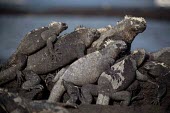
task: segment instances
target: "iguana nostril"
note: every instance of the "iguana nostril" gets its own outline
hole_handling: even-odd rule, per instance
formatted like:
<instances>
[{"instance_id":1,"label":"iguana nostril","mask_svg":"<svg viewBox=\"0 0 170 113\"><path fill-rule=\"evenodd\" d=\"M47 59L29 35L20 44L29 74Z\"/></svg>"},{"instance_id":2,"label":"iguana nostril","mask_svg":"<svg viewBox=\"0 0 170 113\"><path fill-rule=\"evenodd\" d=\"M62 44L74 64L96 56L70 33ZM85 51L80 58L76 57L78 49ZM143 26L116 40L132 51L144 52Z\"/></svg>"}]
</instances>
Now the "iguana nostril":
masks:
<instances>
[{"instance_id":1,"label":"iguana nostril","mask_svg":"<svg viewBox=\"0 0 170 113\"><path fill-rule=\"evenodd\" d=\"M65 23L61 23L64 28L68 28L67 24Z\"/></svg>"}]
</instances>

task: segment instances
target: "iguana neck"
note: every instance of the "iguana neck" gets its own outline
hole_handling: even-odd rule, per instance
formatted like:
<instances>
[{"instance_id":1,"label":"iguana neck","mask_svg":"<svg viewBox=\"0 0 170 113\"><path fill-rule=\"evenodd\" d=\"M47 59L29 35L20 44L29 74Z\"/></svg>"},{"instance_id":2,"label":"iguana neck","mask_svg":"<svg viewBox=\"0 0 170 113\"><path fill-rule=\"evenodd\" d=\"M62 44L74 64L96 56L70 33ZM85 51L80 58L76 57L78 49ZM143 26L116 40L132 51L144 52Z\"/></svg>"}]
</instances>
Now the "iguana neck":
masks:
<instances>
[{"instance_id":1,"label":"iguana neck","mask_svg":"<svg viewBox=\"0 0 170 113\"><path fill-rule=\"evenodd\" d=\"M58 29L54 28L56 29L49 27L49 30L48 30L51 34L60 35L58 34L62 31L59 29Z\"/></svg>"},{"instance_id":2,"label":"iguana neck","mask_svg":"<svg viewBox=\"0 0 170 113\"><path fill-rule=\"evenodd\" d=\"M116 58L121 51L119 48L106 48L108 47L105 48L101 50L100 49L100 53L104 56L112 58Z\"/></svg>"}]
</instances>

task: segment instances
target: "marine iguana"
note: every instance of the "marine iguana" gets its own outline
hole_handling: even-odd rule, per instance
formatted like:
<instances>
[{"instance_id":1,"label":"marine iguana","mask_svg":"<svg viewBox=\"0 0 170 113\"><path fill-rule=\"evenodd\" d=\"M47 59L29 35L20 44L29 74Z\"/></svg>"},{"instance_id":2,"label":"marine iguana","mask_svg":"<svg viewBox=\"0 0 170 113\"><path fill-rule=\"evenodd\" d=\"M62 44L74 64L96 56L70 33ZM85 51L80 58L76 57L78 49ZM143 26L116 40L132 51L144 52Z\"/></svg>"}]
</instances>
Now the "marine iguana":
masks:
<instances>
[{"instance_id":1,"label":"marine iguana","mask_svg":"<svg viewBox=\"0 0 170 113\"><path fill-rule=\"evenodd\" d=\"M50 23L48 27L43 27L36 29L32 30L31 32L27 33L21 41L16 51L12 55L7 62L7 63L4 64L4 67L9 67L14 64L17 64L13 61L15 61L17 54L20 54L28 56L38 51L47 45L49 51L52 56L54 51L53 48L54 50L53 46L53 43L57 40L57 36L63 31L67 29L68 27L66 23L58 22L53 22L51 23Z\"/></svg>"},{"instance_id":2,"label":"marine iguana","mask_svg":"<svg viewBox=\"0 0 170 113\"><path fill-rule=\"evenodd\" d=\"M48 103L47 101L43 100L33 101L26 99L25 98L20 96L16 93L12 93L5 89L0 89L0 108L1 112L10 113L49 113L47 112L54 113L70 113L65 109L68 108L76 108L76 106L73 106L62 103Z\"/></svg>"},{"instance_id":3,"label":"marine iguana","mask_svg":"<svg viewBox=\"0 0 170 113\"><path fill-rule=\"evenodd\" d=\"M134 68L133 66L135 65L126 65L129 64L128 60L127 62L128 55L125 59L115 64L111 67L111 70L105 72L99 77L98 81L98 85L92 85L88 84L88 85L82 87L83 98L84 96L85 98L84 103L90 103L92 100L92 96L90 95L95 95L99 93L98 97L97 104L107 105L109 102L109 97L116 100L121 100L125 101L122 103L125 105L129 105L131 100L131 96L129 92L125 91L132 82L133 81L136 79L140 81L147 82L151 83L157 86L158 88L157 94L154 100L152 100L152 103L155 104L160 104L160 102L163 96L165 95L167 87L166 86L166 75L167 77L170 72L170 68L165 64L157 61L148 61L143 63L147 54L148 53L140 51L138 52L143 54L137 54L137 56L130 55L132 59L130 59L132 64L133 64L133 60L136 59L136 61L140 61L139 65L140 64L142 64L142 67L140 67L137 71L137 67L139 67L138 63L137 62L137 66ZM160 50L162 51L160 52L152 53L152 59L154 55L155 56L157 56L156 58L160 58L158 56L160 56L164 53L163 52L162 50L166 50L167 53L167 49L168 48ZM140 72L142 68L147 71L147 75L148 73L150 76L150 77ZM128 70L122 71L125 73L120 73L123 66L125 70L127 66ZM118 64L122 64L123 61L125 65L122 66ZM154 81L151 77L158 78L155 80ZM167 56L164 57L164 58L165 59ZM97 89L97 91L95 90L93 89ZM114 70L117 69L119 70Z\"/></svg>"},{"instance_id":4,"label":"marine iguana","mask_svg":"<svg viewBox=\"0 0 170 113\"><path fill-rule=\"evenodd\" d=\"M157 88L155 92L154 90L154 94L156 91L156 96L155 94L153 95L157 97L149 97L147 97L145 94L145 98L148 98L146 99L144 99L152 103L153 104L157 104L155 105L159 104L160 106L161 102L161 101L166 94L167 92L168 86L170 85L169 82L170 74L170 70L169 66L162 62L156 61L146 61L143 65L139 70L141 73L142 74L146 75L148 78L152 79L152 80L154 84ZM145 84L142 84L143 87L145 87ZM142 90L146 90L148 89L144 89ZM146 94L146 92L143 93ZM151 100L150 98L151 98L153 99ZM164 59L166 58L165 56ZM153 93L152 91L151 93Z\"/></svg>"},{"instance_id":5,"label":"marine iguana","mask_svg":"<svg viewBox=\"0 0 170 113\"><path fill-rule=\"evenodd\" d=\"M127 47L124 41L114 41L109 44L103 49L102 50L91 53L79 59L70 65L67 69L63 70L61 70L62 72L58 75L56 75L56 78L60 78L59 79L55 84L50 94L48 101L51 102L60 101L60 98L66 89L65 88L63 84L63 81L70 82L74 84L74 85L83 86L83 85L96 82L102 72L109 68L115 61L115 60L119 53ZM72 102L68 102L70 101L72 101L72 99L71 99L67 102L69 103L73 103ZM61 77L58 77L59 76Z\"/></svg>"},{"instance_id":6,"label":"marine iguana","mask_svg":"<svg viewBox=\"0 0 170 113\"><path fill-rule=\"evenodd\" d=\"M104 32L102 29L99 29L99 31L102 31L100 38L94 42L93 43L89 49L88 48L88 53L94 52L94 51L102 49L107 42L111 40L121 40L125 41L128 47L127 52L129 52L131 47L131 44L134 39L138 34L143 32L146 28L146 22L144 18L140 17L135 17L125 16L123 20L117 23L117 25L113 27L111 26L105 29L104 28Z\"/></svg>"},{"instance_id":7,"label":"marine iguana","mask_svg":"<svg viewBox=\"0 0 170 113\"><path fill-rule=\"evenodd\" d=\"M154 85L151 86L150 84L143 84L141 83L144 88L143 88L146 100L148 100L148 103L150 103L150 100L152 104L161 104L161 101L167 92L168 92L169 88L168 86L170 85L169 81L168 81L170 77L170 58L169 60L170 52L170 47L166 47L154 52L146 54L148 55L148 59L142 66L139 70L141 73L142 74L147 75L148 78L153 79L152 81L154 81ZM155 87L156 91L154 91L154 93L152 97L146 96L147 93L145 93L150 91L150 96L153 90L148 88L148 86L153 87ZM149 91L146 90L150 89L149 90ZM154 97L154 101L153 99Z\"/></svg>"},{"instance_id":8,"label":"marine iguana","mask_svg":"<svg viewBox=\"0 0 170 113\"><path fill-rule=\"evenodd\" d=\"M82 96L82 103L90 104L92 101L92 96L97 96L98 94L97 104L107 105L109 104L109 100L110 98L114 100L122 100L124 105L129 105L131 98L131 94L126 89L135 81L136 77L136 71L138 67L142 64L145 58L146 53L144 49L137 49L139 50L135 50L131 55L127 56L122 60L111 66L112 67L102 73L99 78L97 83L98 83L97 85L91 84L87 84L83 86L82 86L81 90Z\"/></svg>"},{"instance_id":9,"label":"marine iguana","mask_svg":"<svg viewBox=\"0 0 170 113\"><path fill-rule=\"evenodd\" d=\"M85 55L86 50L92 43L94 41L98 38L99 38L100 34L96 29L86 28L87 29L82 29L75 31L63 36L63 37L58 39L56 43L54 43L54 56L56 57L55 60L50 58L48 48L45 48L39 51L35 54L29 56L28 59L27 63L26 70L33 70L35 73L40 74L45 74L50 72L67 65L67 64L71 63L75 60Z\"/></svg>"},{"instance_id":10,"label":"marine iguana","mask_svg":"<svg viewBox=\"0 0 170 113\"><path fill-rule=\"evenodd\" d=\"M34 84L38 85L40 81L40 79L37 74L46 74L50 72L54 71L66 65L83 56L84 56L87 47L88 48L90 46L93 41L97 39L100 35L100 34L96 29L86 28L87 29L82 29L75 31L72 32L72 33L65 35L61 38L58 39L54 44L54 53L55 59L54 59L50 57L50 53L48 47L46 47L33 54L28 56L27 63L26 67L21 71L23 72L31 76L31 77L25 77L26 81L26 82L23 83L22 87L23 89L27 89L34 88L33 85ZM0 81L3 83L0 83L1 84L11 80L15 78L15 75L12 75L7 72L10 72L11 70L9 67L8 69L1 72L1 79ZM27 73L27 71L32 71L31 73ZM5 80L5 82L3 81L1 80ZM34 71L34 74L30 74L33 73Z\"/></svg>"},{"instance_id":11,"label":"marine iguana","mask_svg":"<svg viewBox=\"0 0 170 113\"><path fill-rule=\"evenodd\" d=\"M163 48L155 52L150 53L149 56L149 60L158 61L163 63L169 66L170 66L170 56L169 58L170 54L170 47L167 47Z\"/></svg>"},{"instance_id":12,"label":"marine iguana","mask_svg":"<svg viewBox=\"0 0 170 113\"><path fill-rule=\"evenodd\" d=\"M26 64L27 57L23 57L23 55L19 54L16 55L16 56L15 63L16 61L16 65L13 65L5 70L1 71L0 74L0 85L1 85L12 80L16 78L17 75L19 79L22 73L21 72L25 66Z\"/></svg>"}]
</instances>

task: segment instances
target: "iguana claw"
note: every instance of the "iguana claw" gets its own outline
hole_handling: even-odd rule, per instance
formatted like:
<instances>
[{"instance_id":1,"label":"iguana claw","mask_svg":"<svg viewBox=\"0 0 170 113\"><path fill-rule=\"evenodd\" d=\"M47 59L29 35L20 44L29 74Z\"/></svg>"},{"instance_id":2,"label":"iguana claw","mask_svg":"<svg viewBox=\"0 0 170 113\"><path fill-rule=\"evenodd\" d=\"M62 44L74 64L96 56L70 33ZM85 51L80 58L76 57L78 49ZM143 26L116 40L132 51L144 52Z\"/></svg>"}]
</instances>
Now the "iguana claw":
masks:
<instances>
[{"instance_id":1,"label":"iguana claw","mask_svg":"<svg viewBox=\"0 0 170 113\"><path fill-rule=\"evenodd\" d=\"M160 100L160 98L158 98L154 99L151 103L151 104L156 105L161 105Z\"/></svg>"}]
</instances>

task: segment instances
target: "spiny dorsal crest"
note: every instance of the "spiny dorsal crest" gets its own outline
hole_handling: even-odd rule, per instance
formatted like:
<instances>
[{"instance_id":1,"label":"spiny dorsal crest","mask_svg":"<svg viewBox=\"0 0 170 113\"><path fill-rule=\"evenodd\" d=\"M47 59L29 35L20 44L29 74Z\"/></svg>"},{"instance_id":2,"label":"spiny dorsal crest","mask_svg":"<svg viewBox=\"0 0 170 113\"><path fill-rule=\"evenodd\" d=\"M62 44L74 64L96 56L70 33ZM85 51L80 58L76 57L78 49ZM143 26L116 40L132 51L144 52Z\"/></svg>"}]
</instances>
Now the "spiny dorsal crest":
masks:
<instances>
[{"instance_id":1,"label":"spiny dorsal crest","mask_svg":"<svg viewBox=\"0 0 170 113\"><path fill-rule=\"evenodd\" d=\"M62 23L60 22L56 22L54 21L50 23L49 26L50 27L54 26L55 25L60 25Z\"/></svg>"},{"instance_id":2,"label":"spiny dorsal crest","mask_svg":"<svg viewBox=\"0 0 170 113\"><path fill-rule=\"evenodd\" d=\"M135 17L127 16L127 14L124 18L126 21L126 19L133 20L141 22L144 22L146 25L146 20L144 18L140 17Z\"/></svg>"},{"instance_id":3,"label":"spiny dorsal crest","mask_svg":"<svg viewBox=\"0 0 170 113\"><path fill-rule=\"evenodd\" d=\"M75 30L76 31L80 30L81 29L86 29L86 27L82 25L80 25L76 27Z\"/></svg>"},{"instance_id":4,"label":"spiny dorsal crest","mask_svg":"<svg viewBox=\"0 0 170 113\"><path fill-rule=\"evenodd\" d=\"M105 32L110 29L113 28L111 25L109 25L103 28L98 28L97 30L101 33Z\"/></svg>"}]
</instances>

